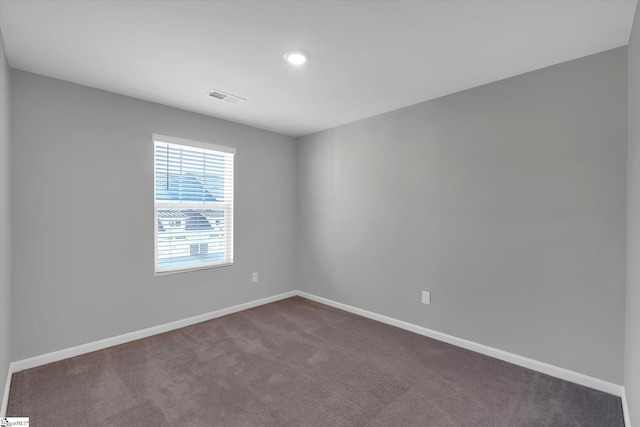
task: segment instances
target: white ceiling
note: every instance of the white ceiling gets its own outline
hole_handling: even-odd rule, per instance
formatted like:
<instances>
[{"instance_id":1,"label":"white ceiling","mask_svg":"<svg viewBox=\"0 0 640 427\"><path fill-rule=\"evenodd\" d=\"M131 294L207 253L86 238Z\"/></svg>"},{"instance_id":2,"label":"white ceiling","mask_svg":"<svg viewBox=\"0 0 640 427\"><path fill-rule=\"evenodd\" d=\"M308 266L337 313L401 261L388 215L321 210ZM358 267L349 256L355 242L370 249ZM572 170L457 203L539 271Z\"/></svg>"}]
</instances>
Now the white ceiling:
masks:
<instances>
[{"instance_id":1,"label":"white ceiling","mask_svg":"<svg viewBox=\"0 0 640 427\"><path fill-rule=\"evenodd\" d=\"M636 0L472 1L51 1L0 0L0 25L10 66L16 68L294 136L301 136L547 66L628 44ZM284 51L300 48L311 53L310 63L297 68L283 62ZM204 96L213 87L247 99L244 104L234 105Z\"/></svg>"}]
</instances>

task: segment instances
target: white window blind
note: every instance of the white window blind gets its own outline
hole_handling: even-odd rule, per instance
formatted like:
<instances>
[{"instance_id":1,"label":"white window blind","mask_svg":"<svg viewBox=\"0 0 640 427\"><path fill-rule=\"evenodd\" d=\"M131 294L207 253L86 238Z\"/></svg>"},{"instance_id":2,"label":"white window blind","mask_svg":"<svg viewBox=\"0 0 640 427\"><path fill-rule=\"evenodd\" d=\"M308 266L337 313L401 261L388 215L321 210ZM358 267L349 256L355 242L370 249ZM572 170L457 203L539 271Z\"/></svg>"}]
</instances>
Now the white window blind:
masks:
<instances>
[{"instance_id":1,"label":"white window blind","mask_svg":"<svg viewBox=\"0 0 640 427\"><path fill-rule=\"evenodd\" d=\"M154 146L155 200L155 274L161 274L229 265L233 264L233 208L234 148L225 147L153 134Z\"/></svg>"}]
</instances>

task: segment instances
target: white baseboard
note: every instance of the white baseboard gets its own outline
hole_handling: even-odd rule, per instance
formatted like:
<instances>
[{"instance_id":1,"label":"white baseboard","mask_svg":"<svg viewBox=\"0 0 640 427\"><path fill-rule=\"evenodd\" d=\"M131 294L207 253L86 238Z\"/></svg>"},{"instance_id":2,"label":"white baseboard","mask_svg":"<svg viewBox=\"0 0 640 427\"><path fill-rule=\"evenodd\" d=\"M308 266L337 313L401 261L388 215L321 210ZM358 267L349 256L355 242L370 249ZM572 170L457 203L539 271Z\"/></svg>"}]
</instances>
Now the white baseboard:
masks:
<instances>
[{"instance_id":1,"label":"white baseboard","mask_svg":"<svg viewBox=\"0 0 640 427\"><path fill-rule=\"evenodd\" d=\"M290 291L281 294L249 302L180 320L109 338L61 350L30 358L17 361L11 363L10 368L13 372L17 372L72 357L140 339L170 331L220 317L291 297L296 295L296 291Z\"/></svg>"},{"instance_id":2,"label":"white baseboard","mask_svg":"<svg viewBox=\"0 0 640 427\"><path fill-rule=\"evenodd\" d=\"M0 418L1 418L5 417L7 408L9 395L10 387L12 376L12 372L11 367L9 367L3 396L2 405L0 409Z\"/></svg>"},{"instance_id":3,"label":"white baseboard","mask_svg":"<svg viewBox=\"0 0 640 427\"><path fill-rule=\"evenodd\" d=\"M624 417L625 427L631 427L630 415L628 405L626 393L626 389L623 387L621 396L623 412Z\"/></svg>"},{"instance_id":4,"label":"white baseboard","mask_svg":"<svg viewBox=\"0 0 640 427\"><path fill-rule=\"evenodd\" d=\"M394 326L463 348L495 358L542 373L617 396L622 396L623 386L539 361L453 336L410 323L321 297L304 292L298 291L296 295L333 307Z\"/></svg>"},{"instance_id":5,"label":"white baseboard","mask_svg":"<svg viewBox=\"0 0 640 427\"><path fill-rule=\"evenodd\" d=\"M173 322L53 352L10 363L0 414L4 418L6 412L11 379L13 373L50 363L166 332L277 301L291 297L298 296L397 327L492 357L552 376L621 397L622 401L626 427L630 427L628 409L624 387L616 384L566 369L460 338L386 316L304 292L296 290L257 300Z\"/></svg>"},{"instance_id":6,"label":"white baseboard","mask_svg":"<svg viewBox=\"0 0 640 427\"><path fill-rule=\"evenodd\" d=\"M0 418L6 415L11 378L13 373L69 358L92 352L170 331L245 310L298 295L296 291L290 291L284 293L218 310L200 315L129 333L77 346L56 351L10 363L2 406L0 410Z\"/></svg>"}]
</instances>

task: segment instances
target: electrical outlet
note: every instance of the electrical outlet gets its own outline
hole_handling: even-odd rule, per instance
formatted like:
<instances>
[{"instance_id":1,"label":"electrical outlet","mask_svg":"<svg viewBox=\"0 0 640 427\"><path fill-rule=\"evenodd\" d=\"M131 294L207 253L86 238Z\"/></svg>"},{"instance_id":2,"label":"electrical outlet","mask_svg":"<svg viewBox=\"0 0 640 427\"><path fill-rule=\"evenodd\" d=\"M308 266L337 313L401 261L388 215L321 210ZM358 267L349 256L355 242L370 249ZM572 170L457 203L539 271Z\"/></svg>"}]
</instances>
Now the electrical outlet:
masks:
<instances>
[{"instance_id":1,"label":"electrical outlet","mask_svg":"<svg viewBox=\"0 0 640 427\"><path fill-rule=\"evenodd\" d=\"M422 303L425 304L430 305L430 292L426 291L422 291Z\"/></svg>"},{"instance_id":2,"label":"electrical outlet","mask_svg":"<svg viewBox=\"0 0 640 427\"><path fill-rule=\"evenodd\" d=\"M253 272L252 275L252 283L257 283L258 281L258 272Z\"/></svg>"}]
</instances>

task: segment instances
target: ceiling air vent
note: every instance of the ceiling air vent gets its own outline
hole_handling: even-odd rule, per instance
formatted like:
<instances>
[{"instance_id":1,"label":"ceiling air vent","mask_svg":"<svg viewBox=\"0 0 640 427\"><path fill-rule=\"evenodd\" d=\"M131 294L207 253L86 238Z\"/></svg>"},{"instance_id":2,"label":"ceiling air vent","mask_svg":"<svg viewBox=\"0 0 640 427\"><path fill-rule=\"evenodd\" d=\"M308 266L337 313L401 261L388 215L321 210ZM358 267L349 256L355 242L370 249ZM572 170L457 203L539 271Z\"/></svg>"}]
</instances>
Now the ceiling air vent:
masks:
<instances>
[{"instance_id":1,"label":"ceiling air vent","mask_svg":"<svg viewBox=\"0 0 640 427\"><path fill-rule=\"evenodd\" d=\"M235 96L218 90L212 89L214 90L212 90L208 92L208 96L214 98L230 103L236 105L246 101L246 99Z\"/></svg>"}]
</instances>

